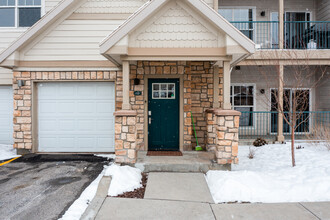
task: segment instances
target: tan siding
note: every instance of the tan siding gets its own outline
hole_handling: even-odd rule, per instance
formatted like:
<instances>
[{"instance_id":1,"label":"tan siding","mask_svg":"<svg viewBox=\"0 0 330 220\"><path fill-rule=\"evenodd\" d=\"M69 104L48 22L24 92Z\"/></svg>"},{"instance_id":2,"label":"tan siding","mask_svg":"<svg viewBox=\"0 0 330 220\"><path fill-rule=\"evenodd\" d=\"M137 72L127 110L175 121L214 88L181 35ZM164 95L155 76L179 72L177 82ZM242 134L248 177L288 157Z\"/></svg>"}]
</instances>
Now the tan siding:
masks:
<instances>
[{"instance_id":1,"label":"tan siding","mask_svg":"<svg viewBox=\"0 0 330 220\"><path fill-rule=\"evenodd\" d=\"M32 49L25 51L22 57L25 61L30 60L28 61L38 60L42 61L49 60L105 60L105 58L99 54L99 42L120 25L124 21L116 20L66 20L56 27L56 28L41 39Z\"/></svg>"},{"instance_id":2,"label":"tan siding","mask_svg":"<svg viewBox=\"0 0 330 220\"><path fill-rule=\"evenodd\" d=\"M60 1L61 3L61 0L46 0L45 3L45 13L46 13L56 6Z\"/></svg>"},{"instance_id":3,"label":"tan siding","mask_svg":"<svg viewBox=\"0 0 330 220\"><path fill-rule=\"evenodd\" d=\"M218 35L222 38L222 42L224 42L224 34L218 34L216 30L211 26L201 22L197 16L192 15L181 6L173 1L157 14L160 15L152 22L145 24L134 32L130 37L129 47L158 48L162 48L166 47L175 48L186 48L191 46L208 48L213 47L218 47Z\"/></svg>"},{"instance_id":4,"label":"tan siding","mask_svg":"<svg viewBox=\"0 0 330 220\"><path fill-rule=\"evenodd\" d=\"M108 1L102 0L89 0L79 8L75 13L133 13L144 4L148 0L106 0Z\"/></svg>"},{"instance_id":5,"label":"tan siding","mask_svg":"<svg viewBox=\"0 0 330 220\"><path fill-rule=\"evenodd\" d=\"M213 0L204 0L204 2L206 2L209 6L213 8L214 4L213 6L214 2Z\"/></svg>"},{"instance_id":6,"label":"tan siding","mask_svg":"<svg viewBox=\"0 0 330 220\"><path fill-rule=\"evenodd\" d=\"M0 30L0 53L5 49L22 34L26 29L25 28L23 29L4 29ZM4 85L11 84L12 82L12 71L8 69L2 68L0 66L0 85Z\"/></svg>"}]
</instances>

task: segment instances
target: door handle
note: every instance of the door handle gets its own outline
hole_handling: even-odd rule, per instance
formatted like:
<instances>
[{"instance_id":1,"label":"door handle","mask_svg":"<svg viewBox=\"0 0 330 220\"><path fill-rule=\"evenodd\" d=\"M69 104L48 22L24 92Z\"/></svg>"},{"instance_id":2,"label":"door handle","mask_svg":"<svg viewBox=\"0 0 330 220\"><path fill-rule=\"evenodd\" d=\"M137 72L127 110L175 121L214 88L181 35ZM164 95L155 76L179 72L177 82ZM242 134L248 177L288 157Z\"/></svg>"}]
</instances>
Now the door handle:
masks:
<instances>
[{"instance_id":1,"label":"door handle","mask_svg":"<svg viewBox=\"0 0 330 220\"><path fill-rule=\"evenodd\" d=\"M152 120L150 116L149 118L149 123L150 125Z\"/></svg>"}]
</instances>

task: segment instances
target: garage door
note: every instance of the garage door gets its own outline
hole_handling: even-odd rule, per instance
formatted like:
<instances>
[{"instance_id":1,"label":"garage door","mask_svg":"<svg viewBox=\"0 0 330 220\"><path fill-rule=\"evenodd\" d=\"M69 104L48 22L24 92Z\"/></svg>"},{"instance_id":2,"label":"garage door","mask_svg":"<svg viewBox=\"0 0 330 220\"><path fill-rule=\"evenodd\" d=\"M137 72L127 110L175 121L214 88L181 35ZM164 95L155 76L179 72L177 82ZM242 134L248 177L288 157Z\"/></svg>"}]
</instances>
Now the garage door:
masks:
<instances>
[{"instance_id":1,"label":"garage door","mask_svg":"<svg viewBox=\"0 0 330 220\"><path fill-rule=\"evenodd\" d=\"M13 90L11 86L0 86L0 144L12 144L13 142Z\"/></svg>"},{"instance_id":2,"label":"garage door","mask_svg":"<svg viewBox=\"0 0 330 220\"><path fill-rule=\"evenodd\" d=\"M65 82L61 83L38 83L38 133L39 141L38 152L114 152L114 118L113 114L115 109L115 85L111 82Z\"/></svg>"}]
</instances>

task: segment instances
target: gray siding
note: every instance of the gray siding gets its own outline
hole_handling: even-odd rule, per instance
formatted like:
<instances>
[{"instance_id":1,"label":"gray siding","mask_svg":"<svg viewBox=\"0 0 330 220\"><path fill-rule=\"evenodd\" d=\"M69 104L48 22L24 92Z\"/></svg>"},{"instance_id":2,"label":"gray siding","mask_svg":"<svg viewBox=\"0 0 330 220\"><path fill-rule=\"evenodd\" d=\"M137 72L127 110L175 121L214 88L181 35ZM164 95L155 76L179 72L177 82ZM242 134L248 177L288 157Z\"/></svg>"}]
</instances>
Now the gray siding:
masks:
<instances>
[{"instance_id":1,"label":"gray siding","mask_svg":"<svg viewBox=\"0 0 330 220\"><path fill-rule=\"evenodd\" d=\"M323 80L321 80L321 81L316 89L317 101L316 110L321 111L330 111L330 72L330 68L328 68ZM320 78L320 77L321 76L317 77Z\"/></svg>"},{"instance_id":2,"label":"gray siding","mask_svg":"<svg viewBox=\"0 0 330 220\"><path fill-rule=\"evenodd\" d=\"M278 86L277 68L274 66L241 66L241 70L235 70L235 67L231 74L231 83L233 84L237 83L244 84L255 84L255 111L270 111L270 88L277 88ZM305 72L301 75L306 74L306 76L302 86L300 87L307 88L311 88L311 105L312 110L316 110L316 106L319 106L318 102L320 102L319 99L316 99L315 84L315 77L307 77L307 74L314 73L315 71L314 67L311 67L310 71L300 70L296 67L292 67L286 66L284 72L284 87L289 88L297 88L295 74L293 73L303 71ZM324 89L329 91L329 83L324 85ZM324 97L325 103L329 103L329 97ZM259 93L261 89L265 90L264 94Z\"/></svg>"},{"instance_id":3,"label":"gray siding","mask_svg":"<svg viewBox=\"0 0 330 220\"><path fill-rule=\"evenodd\" d=\"M277 12L278 10L278 0L219 0L219 8L224 7L232 6L243 7L248 6L257 8L256 9L256 20L261 21L269 21L270 19L270 13L273 12ZM317 13L316 6L316 1L319 1L317 0L285 0L284 3L285 11L308 11L312 12L312 20L316 20L315 14ZM264 17L260 15L262 11L265 11L266 13ZM330 4L330 0L320 0L326 2L327 2L328 6Z\"/></svg>"},{"instance_id":4,"label":"gray siding","mask_svg":"<svg viewBox=\"0 0 330 220\"><path fill-rule=\"evenodd\" d=\"M318 0L317 3L317 20L320 21L330 21L330 1L328 0Z\"/></svg>"}]
</instances>

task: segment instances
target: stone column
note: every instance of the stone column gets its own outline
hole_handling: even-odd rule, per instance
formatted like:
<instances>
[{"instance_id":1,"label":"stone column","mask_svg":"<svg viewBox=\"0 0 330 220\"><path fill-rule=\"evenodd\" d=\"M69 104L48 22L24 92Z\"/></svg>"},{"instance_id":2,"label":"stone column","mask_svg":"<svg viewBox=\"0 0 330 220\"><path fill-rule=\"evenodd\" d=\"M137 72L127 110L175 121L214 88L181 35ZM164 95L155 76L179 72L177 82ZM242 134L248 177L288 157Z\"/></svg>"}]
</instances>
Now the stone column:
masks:
<instances>
[{"instance_id":1,"label":"stone column","mask_svg":"<svg viewBox=\"0 0 330 220\"><path fill-rule=\"evenodd\" d=\"M223 64L223 81L224 79L223 88L223 104L222 108L227 110L231 109L230 96L230 87L231 81L230 66L230 62L228 61L224 61Z\"/></svg>"},{"instance_id":2,"label":"stone column","mask_svg":"<svg viewBox=\"0 0 330 220\"><path fill-rule=\"evenodd\" d=\"M115 146L116 162L121 163L133 164L136 163L137 155L136 147L137 133L136 126L137 116L137 112L133 110L121 110L114 113L115 119Z\"/></svg>"},{"instance_id":3,"label":"stone column","mask_svg":"<svg viewBox=\"0 0 330 220\"><path fill-rule=\"evenodd\" d=\"M206 110L207 118L207 151L215 151L216 160L218 164L223 165L238 164L238 138L239 120L241 113L237 111L233 110L211 109Z\"/></svg>"},{"instance_id":4,"label":"stone column","mask_svg":"<svg viewBox=\"0 0 330 220\"><path fill-rule=\"evenodd\" d=\"M216 140L217 136L216 123L216 117L214 113L214 109L208 109L207 111L206 109L207 121L207 139L206 150L209 151L216 151Z\"/></svg>"}]
</instances>

